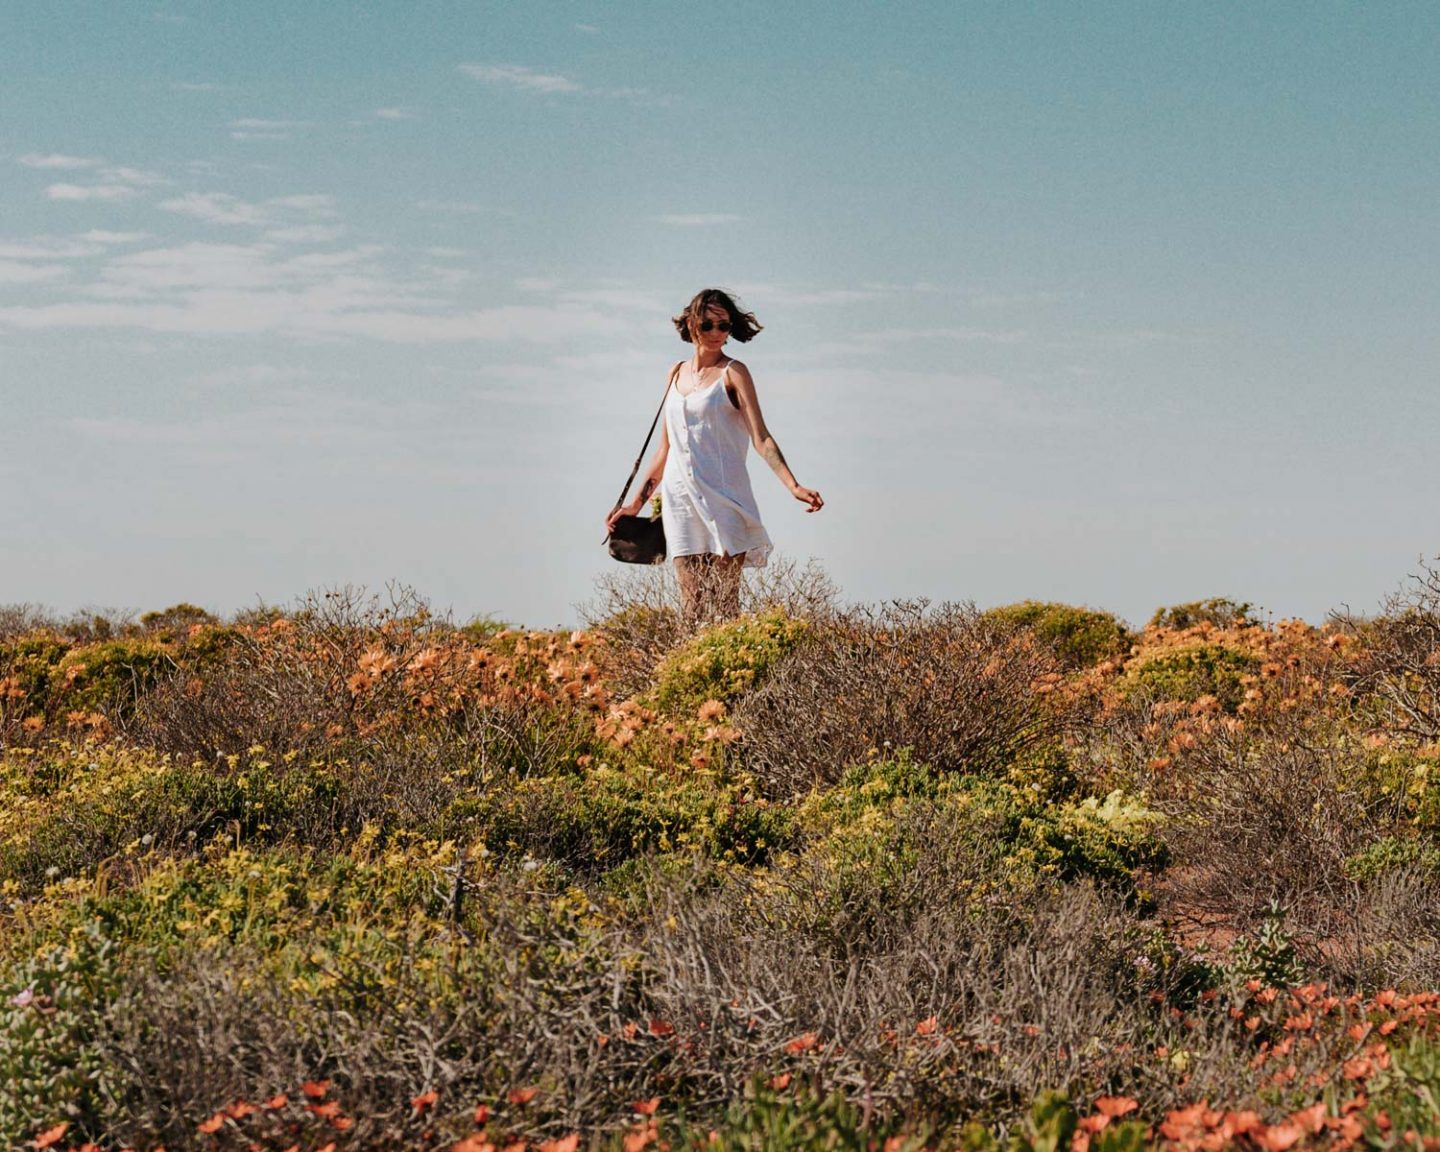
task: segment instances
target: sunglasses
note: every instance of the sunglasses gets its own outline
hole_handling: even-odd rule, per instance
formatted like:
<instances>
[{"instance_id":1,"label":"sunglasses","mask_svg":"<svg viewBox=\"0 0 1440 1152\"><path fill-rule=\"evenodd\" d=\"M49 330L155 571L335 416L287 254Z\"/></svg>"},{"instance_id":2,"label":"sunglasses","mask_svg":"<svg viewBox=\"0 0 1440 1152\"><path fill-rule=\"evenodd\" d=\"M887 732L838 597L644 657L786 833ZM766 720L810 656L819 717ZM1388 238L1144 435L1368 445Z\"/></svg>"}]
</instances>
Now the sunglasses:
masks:
<instances>
[{"instance_id":1,"label":"sunglasses","mask_svg":"<svg viewBox=\"0 0 1440 1152\"><path fill-rule=\"evenodd\" d=\"M728 321L712 321L707 319L699 324L699 330L703 333L708 333L717 329L721 332L727 333L732 330L732 324Z\"/></svg>"}]
</instances>

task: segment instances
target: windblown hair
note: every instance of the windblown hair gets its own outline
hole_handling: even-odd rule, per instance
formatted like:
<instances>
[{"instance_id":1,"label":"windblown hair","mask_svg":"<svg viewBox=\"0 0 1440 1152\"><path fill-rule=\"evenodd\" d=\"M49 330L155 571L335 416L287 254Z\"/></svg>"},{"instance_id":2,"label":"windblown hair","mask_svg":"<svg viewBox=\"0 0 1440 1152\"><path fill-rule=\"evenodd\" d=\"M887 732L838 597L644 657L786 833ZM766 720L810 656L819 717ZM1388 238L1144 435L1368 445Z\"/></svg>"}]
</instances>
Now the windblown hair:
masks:
<instances>
[{"instance_id":1,"label":"windblown hair","mask_svg":"<svg viewBox=\"0 0 1440 1152\"><path fill-rule=\"evenodd\" d=\"M692 344L691 323L698 325L703 319L708 308L718 306L727 310L731 324L731 337L742 343L750 341L762 328L754 314L742 310L735 298L723 289L709 288L698 293L680 314L673 318L673 322L683 341Z\"/></svg>"}]
</instances>

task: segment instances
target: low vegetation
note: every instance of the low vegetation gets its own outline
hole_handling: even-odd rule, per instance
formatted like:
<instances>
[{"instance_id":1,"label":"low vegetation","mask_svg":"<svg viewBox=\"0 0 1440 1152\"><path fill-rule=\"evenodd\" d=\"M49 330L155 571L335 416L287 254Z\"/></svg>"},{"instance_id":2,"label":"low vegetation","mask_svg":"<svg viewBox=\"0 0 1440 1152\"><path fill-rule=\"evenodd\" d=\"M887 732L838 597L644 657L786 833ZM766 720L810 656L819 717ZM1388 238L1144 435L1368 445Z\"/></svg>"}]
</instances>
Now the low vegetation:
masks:
<instances>
[{"instance_id":1,"label":"low vegetation","mask_svg":"<svg viewBox=\"0 0 1440 1152\"><path fill-rule=\"evenodd\" d=\"M0 1145L16 1148L334 1152L357 1150L804 1149L1122 1152L1440 1147L1440 571L1427 566L1370 619L1260 622L1247 604L1218 599L1163 608L1139 631L1105 612L1055 603L844 605L822 572L778 564L746 587L742 616L687 635L665 573L633 572L603 585L582 630L551 632L437 618L414 593L334 590L223 620L187 603L152 613L55 618L29 605L0 609Z\"/></svg>"}]
</instances>

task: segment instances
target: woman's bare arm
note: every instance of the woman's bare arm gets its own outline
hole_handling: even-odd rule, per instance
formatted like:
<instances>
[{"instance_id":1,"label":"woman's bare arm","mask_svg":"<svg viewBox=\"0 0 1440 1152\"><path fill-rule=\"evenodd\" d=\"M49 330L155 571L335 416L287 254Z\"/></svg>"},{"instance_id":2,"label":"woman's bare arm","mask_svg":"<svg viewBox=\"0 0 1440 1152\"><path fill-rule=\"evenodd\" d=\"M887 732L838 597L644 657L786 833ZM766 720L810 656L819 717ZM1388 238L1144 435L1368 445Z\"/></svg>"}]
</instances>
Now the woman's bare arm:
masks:
<instances>
[{"instance_id":1,"label":"woman's bare arm","mask_svg":"<svg viewBox=\"0 0 1440 1152\"><path fill-rule=\"evenodd\" d=\"M799 484L784 457L777 442L766 426L760 407L753 380L746 366L738 361L731 361L727 368L728 382L733 383L734 391L741 412L747 423L753 444L757 452L792 494L807 505L809 511L816 511L823 507L823 501L818 492L805 488Z\"/></svg>"},{"instance_id":2,"label":"woman's bare arm","mask_svg":"<svg viewBox=\"0 0 1440 1152\"><path fill-rule=\"evenodd\" d=\"M644 505L658 490L664 471L669 451L668 428L663 419L659 425L660 435L659 444L648 468L641 479L640 486L630 503L614 510L608 515L606 521L607 531L613 528L614 521L621 515L637 515Z\"/></svg>"}]
</instances>

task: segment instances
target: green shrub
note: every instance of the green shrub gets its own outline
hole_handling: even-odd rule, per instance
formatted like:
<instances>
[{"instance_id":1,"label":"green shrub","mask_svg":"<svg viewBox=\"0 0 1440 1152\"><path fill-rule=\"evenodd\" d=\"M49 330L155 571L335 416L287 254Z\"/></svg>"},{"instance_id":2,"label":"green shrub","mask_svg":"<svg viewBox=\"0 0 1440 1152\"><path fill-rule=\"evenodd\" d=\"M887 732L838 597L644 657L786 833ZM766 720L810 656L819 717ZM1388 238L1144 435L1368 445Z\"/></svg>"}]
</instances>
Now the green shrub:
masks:
<instances>
[{"instance_id":1,"label":"green shrub","mask_svg":"<svg viewBox=\"0 0 1440 1152\"><path fill-rule=\"evenodd\" d=\"M213 614L195 605L183 602L161 610L142 613L139 624L147 632L165 639L184 639L191 628L197 625L216 627L220 622Z\"/></svg>"},{"instance_id":2,"label":"green shrub","mask_svg":"<svg viewBox=\"0 0 1440 1152\"><path fill-rule=\"evenodd\" d=\"M1167 861L1167 850L1157 834L1165 819L1135 798L1116 790L1102 800L1093 797L1044 809L1042 816L1032 817L1029 824L1039 842L1053 853L1050 862L1064 879L1086 877L1130 890L1137 869L1155 869Z\"/></svg>"},{"instance_id":3,"label":"green shrub","mask_svg":"<svg viewBox=\"0 0 1440 1152\"><path fill-rule=\"evenodd\" d=\"M1008 782L950 775L913 761L906 749L896 758L852 767L835 787L814 792L796 811L796 822L817 857L843 868L858 868L892 876L899 884L919 848L912 838L913 829L938 821L951 827L950 835L975 835L996 860L994 879L1015 891L1029 891L1041 875L1066 880L1090 878L1133 895L1135 871L1163 865L1167 852L1157 833L1164 819L1140 801L1117 790L1103 799L1093 797L1053 804Z\"/></svg>"},{"instance_id":4,"label":"green shrub","mask_svg":"<svg viewBox=\"0 0 1440 1152\"><path fill-rule=\"evenodd\" d=\"M516 629L516 625L512 624L490 614L483 614L475 617L459 627L458 631L476 645L484 645L501 633Z\"/></svg>"},{"instance_id":5,"label":"green shrub","mask_svg":"<svg viewBox=\"0 0 1440 1152\"><path fill-rule=\"evenodd\" d=\"M1079 1124L1079 1115L1064 1093L1047 1091L1039 1094L1032 1103L1029 1115L1009 1133L1008 1141L1003 1144L986 1126L973 1122L964 1129L960 1146L967 1152L1045 1152L1069 1152ZM1141 1152L1149 1146L1145 1124L1134 1119L1115 1123L1090 1136L1086 1145L1091 1152Z\"/></svg>"},{"instance_id":6,"label":"green shrub","mask_svg":"<svg viewBox=\"0 0 1440 1152\"><path fill-rule=\"evenodd\" d=\"M696 1152L864 1152L882 1147L888 1152L921 1152L930 1133L928 1126L909 1133L880 1117L873 1117L838 1090L826 1096L807 1086L795 1093L782 1095L764 1077L753 1080L740 1098L731 1101L713 1122L664 1124L658 1127L666 1142L659 1146ZM616 1135L607 1146L615 1152L626 1146L624 1137Z\"/></svg>"},{"instance_id":7,"label":"green shrub","mask_svg":"<svg viewBox=\"0 0 1440 1152\"><path fill-rule=\"evenodd\" d=\"M792 650L809 629L806 620L787 618L780 610L774 609L755 615L742 616L703 631L671 654L655 669L653 697L658 708L672 716L693 716L700 705L711 698L729 703L754 688L776 662Z\"/></svg>"},{"instance_id":8,"label":"green shrub","mask_svg":"<svg viewBox=\"0 0 1440 1152\"><path fill-rule=\"evenodd\" d=\"M462 798L452 808L445 825L454 831L481 835L490 851L558 862L571 871L594 877L638 857L659 853L700 853L707 858L748 864L763 863L774 852L788 845L792 837L790 811L752 799L744 783L717 783L703 776L675 776L633 767L623 770L602 767L577 777L548 777L519 780L503 791L497 789L480 798Z\"/></svg>"},{"instance_id":9,"label":"green shrub","mask_svg":"<svg viewBox=\"0 0 1440 1152\"><path fill-rule=\"evenodd\" d=\"M107 640L71 649L61 660L56 671L60 705L66 709L101 712L124 719L133 715L136 701L164 673L177 667L169 645L146 638Z\"/></svg>"},{"instance_id":10,"label":"green shrub","mask_svg":"<svg viewBox=\"0 0 1440 1152\"><path fill-rule=\"evenodd\" d=\"M1092 666L1110 658L1121 656L1130 649L1131 635L1125 625L1111 613L1059 603L1026 601L991 609L983 615L987 618L1029 629L1065 668L1072 670Z\"/></svg>"},{"instance_id":11,"label":"green shrub","mask_svg":"<svg viewBox=\"0 0 1440 1152\"><path fill-rule=\"evenodd\" d=\"M63 944L46 947L17 964L0 971L0 1099L0 1145L10 1148L26 1147L37 1132L64 1120L92 1127L102 1114L103 1103L121 1077L119 1071L105 1061L94 1040L122 978L123 968L113 944L94 929L76 932Z\"/></svg>"},{"instance_id":12,"label":"green shrub","mask_svg":"<svg viewBox=\"0 0 1440 1152\"><path fill-rule=\"evenodd\" d=\"M347 790L360 786L363 767L299 763L292 757L271 761L259 753L202 763L112 746L90 747L54 744L0 761L0 879L26 894L38 891L49 879L90 873L115 858L141 848L163 853L191 851L221 831L236 842L275 842L292 837L318 846L333 840L332 813L343 806Z\"/></svg>"},{"instance_id":13,"label":"green shrub","mask_svg":"<svg viewBox=\"0 0 1440 1152\"><path fill-rule=\"evenodd\" d=\"M1147 628L1162 628L1182 630L1205 624L1221 629L1251 623L1250 612L1253 606L1247 602L1239 602L1226 598L1212 598L1158 608L1147 624Z\"/></svg>"},{"instance_id":14,"label":"green shrub","mask_svg":"<svg viewBox=\"0 0 1440 1152\"><path fill-rule=\"evenodd\" d=\"M1234 713L1245 696L1243 678L1258 668L1259 662L1248 654L1221 645L1198 643L1181 649L1165 651L1131 662L1119 683L1121 696L1128 697L1144 694L1156 699L1194 701L1203 696L1214 696L1226 712Z\"/></svg>"},{"instance_id":15,"label":"green shrub","mask_svg":"<svg viewBox=\"0 0 1440 1152\"><path fill-rule=\"evenodd\" d=\"M1371 882L1398 868L1418 867L1440 878L1440 849L1427 839L1412 836L1403 838L1387 835L1346 858L1343 867L1344 875L1349 879L1361 883Z\"/></svg>"}]
</instances>

